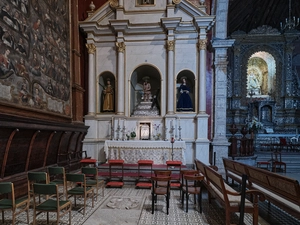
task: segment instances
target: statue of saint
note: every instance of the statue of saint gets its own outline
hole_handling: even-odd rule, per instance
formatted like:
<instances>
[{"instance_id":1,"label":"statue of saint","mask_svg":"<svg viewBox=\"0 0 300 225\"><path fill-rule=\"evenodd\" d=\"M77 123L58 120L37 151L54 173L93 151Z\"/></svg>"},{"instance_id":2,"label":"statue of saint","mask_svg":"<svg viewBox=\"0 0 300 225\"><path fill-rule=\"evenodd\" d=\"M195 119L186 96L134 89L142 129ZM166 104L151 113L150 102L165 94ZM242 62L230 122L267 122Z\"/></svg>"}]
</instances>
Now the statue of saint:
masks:
<instances>
[{"instance_id":1,"label":"statue of saint","mask_svg":"<svg viewBox=\"0 0 300 225\"><path fill-rule=\"evenodd\" d=\"M146 102L147 102L151 101L152 97L151 92L151 84L149 82L149 77L147 76L143 78L144 81L143 86L143 101Z\"/></svg>"},{"instance_id":2,"label":"statue of saint","mask_svg":"<svg viewBox=\"0 0 300 225\"><path fill-rule=\"evenodd\" d=\"M106 112L112 112L114 109L114 94L113 87L110 82L110 81L109 77L106 81L107 83L104 90L103 91L103 111Z\"/></svg>"},{"instance_id":3,"label":"statue of saint","mask_svg":"<svg viewBox=\"0 0 300 225\"><path fill-rule=\"evenodd\" d=\"M177 111L193 111L193 106L191 98L189 92L190 94L190 88L187 86L186 81L186 77L182 77L181 79L182 83L179 88L179 97L177 103Z\"/></svg>"},{"instance_id":4,"label":"statue of saint","mask_svg":"<svg viewBox=\"0 0 300 225\"><path fill-rule=\"evenodd\" d=\"M258 79L257 79L256 75L251 72L248 76L248 90L251 91L251 90L256 94L260 94L260 84Z\"/></svg>"}]
</instances>

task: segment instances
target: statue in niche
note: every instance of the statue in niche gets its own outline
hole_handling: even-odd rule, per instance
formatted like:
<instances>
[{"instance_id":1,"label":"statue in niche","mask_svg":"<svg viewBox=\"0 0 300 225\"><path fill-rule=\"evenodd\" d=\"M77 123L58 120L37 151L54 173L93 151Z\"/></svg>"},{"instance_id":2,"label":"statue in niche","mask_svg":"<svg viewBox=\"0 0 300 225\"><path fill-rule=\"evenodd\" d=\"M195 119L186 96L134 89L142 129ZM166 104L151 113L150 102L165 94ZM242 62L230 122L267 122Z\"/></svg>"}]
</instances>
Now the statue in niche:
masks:
<instances>
[{"instance_id":1,"label":"statue in niche","mask_svg":"<svg viewBox=\"0 0 300 225\"><path fill-rule=\"evenodd\" d=\"M109 77L106 81L107 83L103 91L103 111L106 112L112 112L114 107L114 94L113 85L112 87Z\"/></svg>"},{"instance_id":2,"label":"statue in niche","mask_svg":"<svg viewBox=\"0 0 300 225\"><path fill-rule=\"evenodd\" d=\"M252 92L254 92L254 94L259 95L261 94L260 82L259 81L257 78L257 77L252 71L248 76L248 87L247 89Z\"/></svg>"},{"instance_id":3,"label":"statue in niche","mask_svg":"<svg viewBox=\"0 0 300 225\"><path fill-rule=\"evenodd\" d=\"M144 80L143 87L143 101L146 102L150 102L152 98L151 91L151 84L149 82L149 78L150 77L146 76L142 79Z\"/></svg>"},{"instance_id":4,"label":"statue in niche","mask_svg":"<svg viewBox=\"0 0 300 225\"><path fill-rule=\"evenodd\" d=\"M181 80L182 84L180 86L178 92L179 90L179 97L177 103L177 111L193 111L193 106L192 101L190 95L190 88L187 86L186 81L187 78L185 76L181 78Z\"/></svg>"}]
</instances>

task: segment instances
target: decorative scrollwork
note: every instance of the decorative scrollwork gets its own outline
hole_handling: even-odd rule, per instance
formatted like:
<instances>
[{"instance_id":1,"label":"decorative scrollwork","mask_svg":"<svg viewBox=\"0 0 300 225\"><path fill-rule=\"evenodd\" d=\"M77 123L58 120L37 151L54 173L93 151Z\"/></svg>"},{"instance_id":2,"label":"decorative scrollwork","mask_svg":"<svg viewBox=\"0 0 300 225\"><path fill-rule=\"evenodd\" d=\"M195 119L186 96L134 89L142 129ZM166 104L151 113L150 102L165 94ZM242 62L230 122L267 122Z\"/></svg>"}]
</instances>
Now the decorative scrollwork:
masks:
<instances>
[{"instance_id":1,"label":"decorative scrollwork","mask_svg":"<svg viewBox=\"0 0 300 225\"><path fill-rule=\"evenodd\" d=\"M119 3L118 5L118 0L109 0L109 3L112 8L114 8L118 7Z\"/></svg>"},{"instance_id":2,"label":"decorative scrollwork","mask_svg":"<svg viewBox=\"0 0 300 225\"><path fill-rule=\"evenodd\" d=\"M124 42L116 42L117 51L120 52L122 52L122 54L125 50L126 46Z\"/></svg>"},{"instance_id":3,"label":"decorative scrollwork","mask_svg":"<svg viewBox=\"0 0 300 225\"><path fill-rule=\"evenodd\" d=\"M174 5L175 4L177 4L181 3L181 0L173 0Z\"/></svg>"},{"instance_id":4,"label":"decorative scrollwork","mask_svg":"<svg viewBox=\"0 0 300 225\"><path fill-rule=\"evenodd\" d=\"M88 49L88 53L90 54L94 54L96 50L96 46L92 43L88 44L86 44L86 48Z\"/></svg>"},{"instance_id":5,"label":"decorative scrollwork","mask_svg":"<svg viewBox=\"0 0 300 225\"><path fill-rule=\"evenodd\" d=\"M167 41L167 47L168 51L174 51L175 41L174 40L172 41Z\"/></svg>"}]
</instances>

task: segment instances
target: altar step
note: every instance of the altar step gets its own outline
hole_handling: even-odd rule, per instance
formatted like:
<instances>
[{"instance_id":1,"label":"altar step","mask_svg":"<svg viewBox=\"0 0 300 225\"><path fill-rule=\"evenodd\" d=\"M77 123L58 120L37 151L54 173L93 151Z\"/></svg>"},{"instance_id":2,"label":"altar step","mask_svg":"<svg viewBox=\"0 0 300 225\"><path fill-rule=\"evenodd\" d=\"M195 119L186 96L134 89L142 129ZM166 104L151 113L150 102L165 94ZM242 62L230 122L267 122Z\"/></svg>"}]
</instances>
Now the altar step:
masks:
<instances>
[{"instance_id":1,"label":"altar step","mask_svg":"<svg viewBox=\"0 0 300 225\"><path fill-rule=\"evenodd\" d=\"M153 164L152 167L152 174L150 167L141 167L140 170L140 177L138 175L138 164L124 164L123 171L123 180L125 183L129 183L131 184L136 182L138 178L143 178L143 177L148 178L154 175L153 170L165 170L167 169L167 165L163 164ZM100 179L103 179L108 180L109 178L109 164L105 163L98 166L98 175ZM113 177L121 177L122 175L122 171L121 167L114 167L112 170ZM179 174L179 170L178 168L174 168L173 170L172 168L172 176L174 179L178 178ZM188 167L184 165L181 166L182 169L186 169Z\"/></svg>"}]
</instances>

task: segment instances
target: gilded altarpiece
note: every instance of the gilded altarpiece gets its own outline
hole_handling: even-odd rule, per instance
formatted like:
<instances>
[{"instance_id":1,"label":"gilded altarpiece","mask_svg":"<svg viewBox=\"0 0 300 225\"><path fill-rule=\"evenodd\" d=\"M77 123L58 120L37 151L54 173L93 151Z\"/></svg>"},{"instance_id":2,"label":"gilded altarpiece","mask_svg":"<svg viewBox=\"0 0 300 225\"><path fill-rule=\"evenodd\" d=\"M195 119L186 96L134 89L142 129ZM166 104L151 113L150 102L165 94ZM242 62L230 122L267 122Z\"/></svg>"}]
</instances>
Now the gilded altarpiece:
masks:
<instances>
[{"instance_id":1,"label":"gilded altarpiece","mask_svg":"<svg viewBox=\"0 0 300 225\"><path fill-rule=\"evenodd\" d=\"M274 128L276 132L283 133L294 132L296 127L299 122L299 75L295 73L296 69L293 58L295 54L293 51L298 33L280 33L278 30L268 26L262 26L249 32L248 34L238 31L231 35L236 40L233 47L229 54L227 103L227 128L232 124L240 125L240 127L244 126L253 119L253 113L251 109L251 105L272 105L272 107L262 108L256 116L258 121L264 123L264 129L259 131L263 133L266 128ZM264 81L258 88L262 91L249 90L249 74L256 71L252 69L256 69L257 74L261 73ZM264 68L261 64L253 65L254 62L265 62ZM274 60L268 60L268 57ZM271 115L269 119L267 115Z\"/></svg>"}]
</instances>

